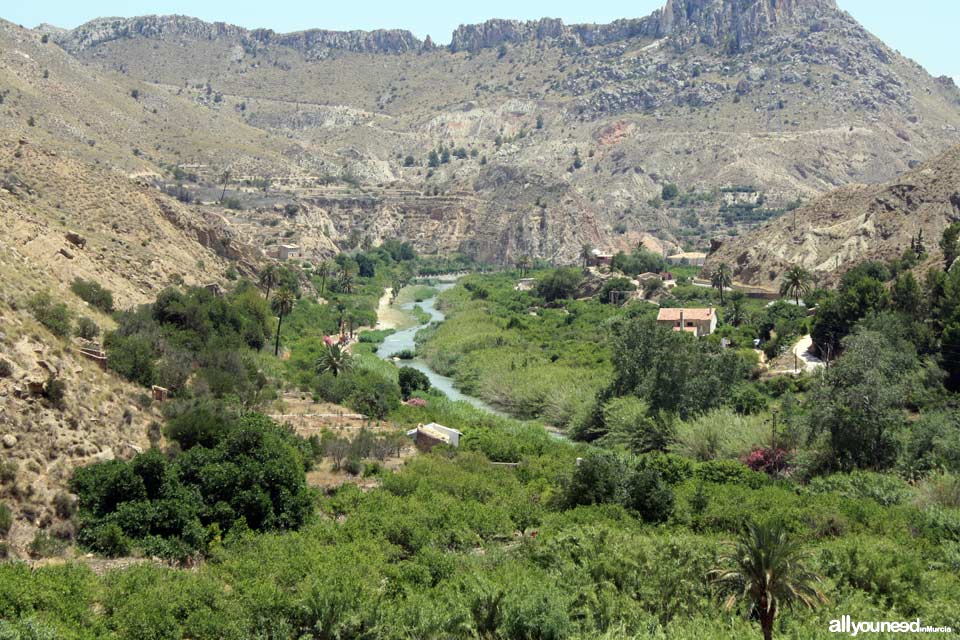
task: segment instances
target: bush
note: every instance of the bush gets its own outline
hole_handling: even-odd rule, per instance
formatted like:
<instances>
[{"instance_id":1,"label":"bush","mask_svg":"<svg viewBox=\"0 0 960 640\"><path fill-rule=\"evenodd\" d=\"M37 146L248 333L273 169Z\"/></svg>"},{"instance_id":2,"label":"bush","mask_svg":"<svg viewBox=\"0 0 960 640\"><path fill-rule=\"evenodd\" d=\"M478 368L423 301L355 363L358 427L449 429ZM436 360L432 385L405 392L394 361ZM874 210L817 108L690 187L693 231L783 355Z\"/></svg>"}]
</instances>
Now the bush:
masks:
<instances>
[{"instance_id":1,"label":"bush","mask_svg":"<svg viewBox=\"0 0 960 640\"><path fill-rule=\"evenodd\" d=\"M8 361L0 357L0 378L5 378L10 377L13 373L13 365Z\"/></svg>"},{"instance_id":2,"label":"bush","mask_svg":"<svg viewBox=\"0 0 960 640\"><path fill-rule=\"evenodd\" d=\"M62 379L54 378L50 378L46 383L44 389L45 396L54 407L61 409L63 408L67 385Z\"/></svg>"},{"instance_id":3,"label":"bush","mask_svg":"<svg viewBox=\"0 0 960 640\"><path fill-rule=\"evenodd\" d=\"M398 380L402 398L406 400L416 391L427 391L431 388L431 384L427 376L423 372L412 367L401 367L399 370Z\"/></svg>"},{"instance_id":4,"label":"bush","mask_svg":"<svg viewBox=\"0 0 960 640\"><path fill-rule=\"evenodd\" d=\"M751 488L758 488L766 482L766 475L752 470L742 463L734 460L715 460L699 464L695 472L695 476L705 482L712 482L720 484L732 483L745 485Z\"/></svg>"},{"instance_id":5,"label":"bush","mask_svg":"<svg viewBox=\"0 0 960 640\"><path fill-rule=\"evenodd\" d=\"M56 515L63 519L70 519L76 512L76 498L67 492L60 491L55 496L53 502Z\"/></svg>"},{"instance_id":6,"label":"bush","mask_svg":"<svg viewBox=\"0 0 960 640\"><path fill-rule=\"evenodd\" d=\"M66 545L63 541L56 538L41 530L37 532L35 536L29 545L28 550L31 557L36 558L46 558L58 556L64 552Z\"/></svg>"},{"instance_id":7,"label":"bush","mask_svg":"<svg viewBox=\"0 0 960 640\"><path fill-rule=\"evenodd\" d=\"M9 532L12 526L13 520L11 509L4 503L0 503L0 536L5 537Z\"/></svg>"},{"instance_id":8,"label":"bush","mask_svg":"<svg viewBox=\"0 0 960 640\"><path fill-rule=\"evenodd\" d=\"M44 291L33 296L27 303L27 307L37 320L55 335L62 338L69 337L72 331L73 314L65 304L61 303L54 304L49 294Z\"/></svg>"},{"instance_id":9,"label":"bush","mask_svg":"<svg viewBox=\"0 0 960 640\"><path fill-rule=\"evenodd\" d=\"M675 199L679 194L678 188L675 184L669 183L662 187L661 197L663 201L669 201Z\"/></svg>"},{"instance_id":10,"label":"bush","mask_svg":"<svg viewBox=\"0 0 960 640\"><path fill-rule=\"evenodd\" d=\"M106 289L96 282L92 280L85 280L77 277L71 284L71 290L79 297L87 303L105 313L111 313L113 310L113 299L112 292Z\"/></svg>"},{"instance_id":11,"label":"bush","mask_svg":"<svg viewBox=\"0 0 960 640\"><path fill-rule=\"evenodd\" d=\"M121 527L114 523L108 523L96 528L96 529L87 539L87 545L93 550L109 557L119 557L128 555L130 551L130 540L124 533Z\"/></svg>"},{"instance_id":12,"label":"bush","mask_svg":"<svg viewBox=\"0 0 960 640\"><path fill-rule=\"evenodd\" d=\"M625 506L636 511L643 520L649 522L662 522L668 519L673 512L674 502L673 491L661 478L657 472L650 468L638 467L627 481L625 489Z\"/></svg>"},{"instance_id":13,"label":"bush","mask_svg":"<svg viewBox=\"0 0 960 640\"><path fill-rule=\"evenodd\" d=\"M348 459L343 468L351 475L358 476L362 474L364 470L364 465L357 457Z\"/></svg>"},{"instance_id":14,"label":"bush","mask_svg":"<svg viewBox=\"0 0 960 640\"><path fill-rule=\"evenodd\" d=\"M91 319L85 316L81 316L77 321L76 334L77 336L86 340L92 340L100 335L100 327Z\"/></svg>"}]
</instances>

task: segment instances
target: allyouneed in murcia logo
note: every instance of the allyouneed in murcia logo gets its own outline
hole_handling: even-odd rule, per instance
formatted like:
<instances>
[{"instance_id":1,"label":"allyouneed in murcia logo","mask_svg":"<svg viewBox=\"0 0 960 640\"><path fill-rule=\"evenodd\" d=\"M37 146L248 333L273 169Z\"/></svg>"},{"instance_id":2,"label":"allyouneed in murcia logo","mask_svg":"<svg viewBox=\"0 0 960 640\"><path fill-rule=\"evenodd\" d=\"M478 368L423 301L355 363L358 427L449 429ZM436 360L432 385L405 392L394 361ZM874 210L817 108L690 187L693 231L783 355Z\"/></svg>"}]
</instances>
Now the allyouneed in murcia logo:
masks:
<instances>
[{"instance_id":1,"label":"allyouneed in murcia logo","mask_svg":"<svg viewBox=\"0 0 960 640\"><path fill-rule=\"evenodd\" d=\"M837 619L831 620L829 624L829 631L835 633L844 633L854 637L863 633L952 633L952 627L924 625L919 618L912 621L855 621L848 615L844 615Z\"/></svg>"}]
</instances>

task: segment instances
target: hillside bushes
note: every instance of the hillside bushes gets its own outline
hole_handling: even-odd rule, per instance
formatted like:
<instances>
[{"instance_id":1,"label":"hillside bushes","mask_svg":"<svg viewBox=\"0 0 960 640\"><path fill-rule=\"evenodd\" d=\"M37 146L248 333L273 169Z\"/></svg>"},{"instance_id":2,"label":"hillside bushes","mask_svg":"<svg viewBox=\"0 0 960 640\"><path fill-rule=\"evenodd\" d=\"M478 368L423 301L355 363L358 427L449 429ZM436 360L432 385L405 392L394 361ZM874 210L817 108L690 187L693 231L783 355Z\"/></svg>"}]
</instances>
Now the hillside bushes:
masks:
<instances>
[{"instance_id":1,"label":"hillside bushes","mask_svg":"<svg viewBox=\"0 0 960 640\"><path fill-rule=\"evenodd\" d=\"M103 287L95 281L76 278L70 285L71 290L80 298L95 308L105 313L111 313L113 310L113 297L111 292Z\"/></svg>"},{"instance_id":2,"label":"hillside bushes","mask_svg":"<svg viewBox=\"0 0 960 640\"><path fill-rule=\"evenodd\" d=\"M198 406L178 416L167 435L184 451L169 459L156 449L138 455L128 462L117 460L99 463L78 469L69 483L72 491L78 495L81 526L77 540L85 547L109 555L124 555L135 545L154 555L182 557L198 551L204 552L210 544L234 529L259 531L293 529L302 525L314 510L304 474L313 459L309 445L259 415L251 414L238 418L221 412L216 414L207 406Z\"/></svg>"}]
</instances>

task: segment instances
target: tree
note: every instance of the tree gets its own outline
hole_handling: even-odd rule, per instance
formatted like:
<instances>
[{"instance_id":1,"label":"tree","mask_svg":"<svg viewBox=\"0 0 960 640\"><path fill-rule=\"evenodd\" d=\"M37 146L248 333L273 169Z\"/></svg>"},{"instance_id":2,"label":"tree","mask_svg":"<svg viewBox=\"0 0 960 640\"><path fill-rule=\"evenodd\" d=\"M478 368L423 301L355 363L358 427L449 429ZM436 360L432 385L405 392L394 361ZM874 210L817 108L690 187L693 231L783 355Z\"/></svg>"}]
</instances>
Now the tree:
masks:
<instances>
[{"instance_id":1,"label":"tree","mask_svg":"<svg viewBox=\"0 0 960 640\"><path fill-rule=\"evenodd\" d=\"M894 309L915 318L919 318L922 313L924 313L923 294L917 281L912 272L906 271L898 276L891 290L891 301Z\"/></svg>"},{"instance_id":2,"label":"tree","mask_svg":"<svg viewBox=\"0 0 960 640\"><path fill-rule=\"evenodd\" d=\"M955 222L947 227L944 231L939 244L944 256L945 270L949 270L960 254L960 222Z\"/></svg>"},{"instance_id":3,"label":"tree","mask_svg":"<svg viewBox=\"0 0 960 640\"><path fill-rule=\"evenodd\" d=\"M398 380L401 394L404 399L408 399L414 391L427 391L432 387L428 377L422 372L412 367L405 366L399 369Z\"/></svg>"},{"instance_id":4,"label":"tree","mask_svg":"<svg viewBox=\"0 0 960 640\"><path fill-rule=\"evenodd\" d=\"M332 266L330 262L326 260L322 260L316 269L316 274L321 278L321 296L324 295L327 278L332 274Z\"/></svg>"},{"instance_id":5,"label":"tree","mask_svg":"<svg viewBox=\"0 0 960 640\"><path fill-rule=\"evenodd\" d=\"M319 373L331 372L335 377L351 370L353 366L352 356L343 348L339 344L333 343L328 343L315 364L315 370Z\"/></svg>"},{"instance_id":6,"label":"tree","mask_svg":"<svg viewBox=\"0 0 960 640\"><path fill-rule=\"evenodd\" d=\"M287 288L281 288L274 296L272 303L272 309L278 316L277 333L275 343L275 356L278 356L282 322L284 317L292 311L295 301L295 297L292 291Z\"/></svg>"},{"instance_id":7,"label":"tree","mask_svg":"<svg viewBox=\"0 0 960 640\"><path fill-rule=\"evenodd\" d=\"M261 286L265 287L265 298L269 299L271 290L274 287L278 284L280 277L279 268L275 263L271 263L262 269L259 276L259 282Z\"/></svg>"},{"instance_id":8,"label":"tree","mask_svg":"<svg viewBox=\"0 0 960 640\"><path fill-rule=\"evenodd\" d=\"M677 186L672 183L668 183L662 187L661 195L662 201L669 201L675 199L679 195L679 191Z\"/></svg>"},{"instance_id":9,"label":"tree","mask_svg":"<svg viewBox=\"0 0 960 640\"><path fill-rule=\"evenodd\" d=\"M835 468L847 471L857 468L886 469L896 461L898 448L898 432L904 421L902 411L909 393L910 379L920 365L914 349L906 340L894 341L877 331L861 331L842 340L843 354L830 368L812 394L808 419L812 434L828 433Z\"/></svg>"},{"instance_id":10,"label":"tree","mask_svg":"<svg viewBox=\"0 0 960 640\"><path fill-rule=\"evenodd\" d=\"M795 265L784 274L780 289L780 294L786 296L793 297L799 307L801 296L809 296L812 289L811 282L811 274L806 270L799 266Z\"/></svg>"},{"instance_id":11,"label":"tree","mask_svg":"<svg viewBox=\"0 0 960 640\"><path fill-rule=\"evenodd\" d=\"M735 606L738 600L746 601L750 614L755 613L759 618L765 640L772 639L774 621L782 608L796 604L811 608L828 601L817 585L822 579L806 567L808 557L790 537L784 525L778 522L765 524L749 524L737 542L728 544L729 549L720 556L721 566L712 570L710 574L716 582L732 590L725 603L725 609L729 611Z\"/></svg>"},{"instance_id":12,"label":"tree","mask_svg":"<svg viewBox=\"0 0 960 640\"><path fill-rule=\"evenodd\" d=\"M226 189L228 185L231 175L231 171L227 168L222 175L223 186L220 201L222 203L224 199Z\"/></svg>"},{"instance_id":13,"label":"tree","mask_svg":"<svg viewBox=\"0 0 960 640\"><path fill-rule=\"evenodd\" d=\"M741 292L734 292L730 297L731 305L726 314L726 320L735 327L738 327L748 319L744 305L745 295Z\"/></svg>"},{"instance_id":14,"label":"tree","mask_svg":"<svg viewBox=\"0 0 960 640\"><path fill-rule=\"evenodd\" d=\"M626 298L619 295L625 292L634 292L637 288L631 280L623 277L615 277L607 280L601 289L599 296L601 302L612 304L622 304L626 302Z\"/></svg>"},{"instance_id":15,"label":"tree","mask_svg":"<svg viewBox=\"0 0 960 640\"><path fill-rule=\"evenodd\" d=\"M720 304L723 305L725 298L725 290L731 287L732 283L732 276L729 266L725 263L721 263L714 271L711 276L711 283L712 287L718 289L720 297Z\"/></svg>"},{"instance_id":16,"label":"tree","mask_svg":"<svg viewBox=\"0 0 960 640\"><path fill-rule=\"evenodd\" d=\"M343 265L338 276L337 285L339 292L350 294L353 292L354 280L352 273L348 266Z\"/></svg>"},{"instance_id":17,"label":"tree","mask_svg":"<svg viewBox=\"0 0 960 640\"><path fill-rule=\"evenodd\" d=\"M556 269L542 278L537 284L537 295L550 302L571 297L579 285L582 279L581 273L574 269Z\"/></svg>"},{"instance_id":18,"label":"tree","mask_svg":"<svg viewBox=\"0 0 960 640\"><path fill-rule=\"evenodd\" d=\"M520 273L522 278L531 267L532 263L531 258L527 255L523 255L518 258L516 262L516 266Z\"/></svg>"},{"instance_id":19,"label":"tree","mask_svg":"<svg viewBox=\"0 0 960 640\"><path fill-rule=\"evenodd\" d=\"M435 168L439 167L440 163L440 158L438 154L435 150L431 150L428 155L428 166L431 168Z\"/></svg>"},{"instance_id":20,"label":"tree","mask_svg":"<svg viewBox=\"0 0 960 640\"><path fill-rule=\"evenodd\" d=\"M583 243L581 248L580 257L583 261L584 267L585 269L589 264L589 262L593 256L593 252L594 248L590 243Z\"/></svg>"}]
</instances>

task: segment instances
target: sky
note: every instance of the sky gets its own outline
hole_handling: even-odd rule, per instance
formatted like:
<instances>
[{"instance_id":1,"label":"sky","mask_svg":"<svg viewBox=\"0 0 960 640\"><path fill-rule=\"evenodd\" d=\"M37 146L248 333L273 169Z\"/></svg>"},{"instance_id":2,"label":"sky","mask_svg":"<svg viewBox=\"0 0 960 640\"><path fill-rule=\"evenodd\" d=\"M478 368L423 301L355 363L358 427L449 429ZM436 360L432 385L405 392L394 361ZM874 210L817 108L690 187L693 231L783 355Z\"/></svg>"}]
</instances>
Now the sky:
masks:
<instances>
[{"instance_id":1,"label":"sky","mask_svg":"<svg viewBox=\"0 0 960 640\"><path fill-rule=\"evenodd\" d=\"M607 22L620 18L645 16L664 4L665 0L522 0L486 0L482 2L423 0L367 0L351 2L324 0L241 0L15 0L0 8L0 18L31 27L45 22L69 29L96 17L178 13L213 21L222 21L250 28L269 28L280 32L316 28L336 30L388 28L405 28L422 37L429 34L436 43L447 43L453 30L460 24L478 23L490 18L534 19L546 16L562 18L566 22ZM838 4L889 45L921 64L934 75L953 75L960 84L960 40L957 36L957 27L960 23L960 0L837 0Z\"/></svg>"}]
</instances>

